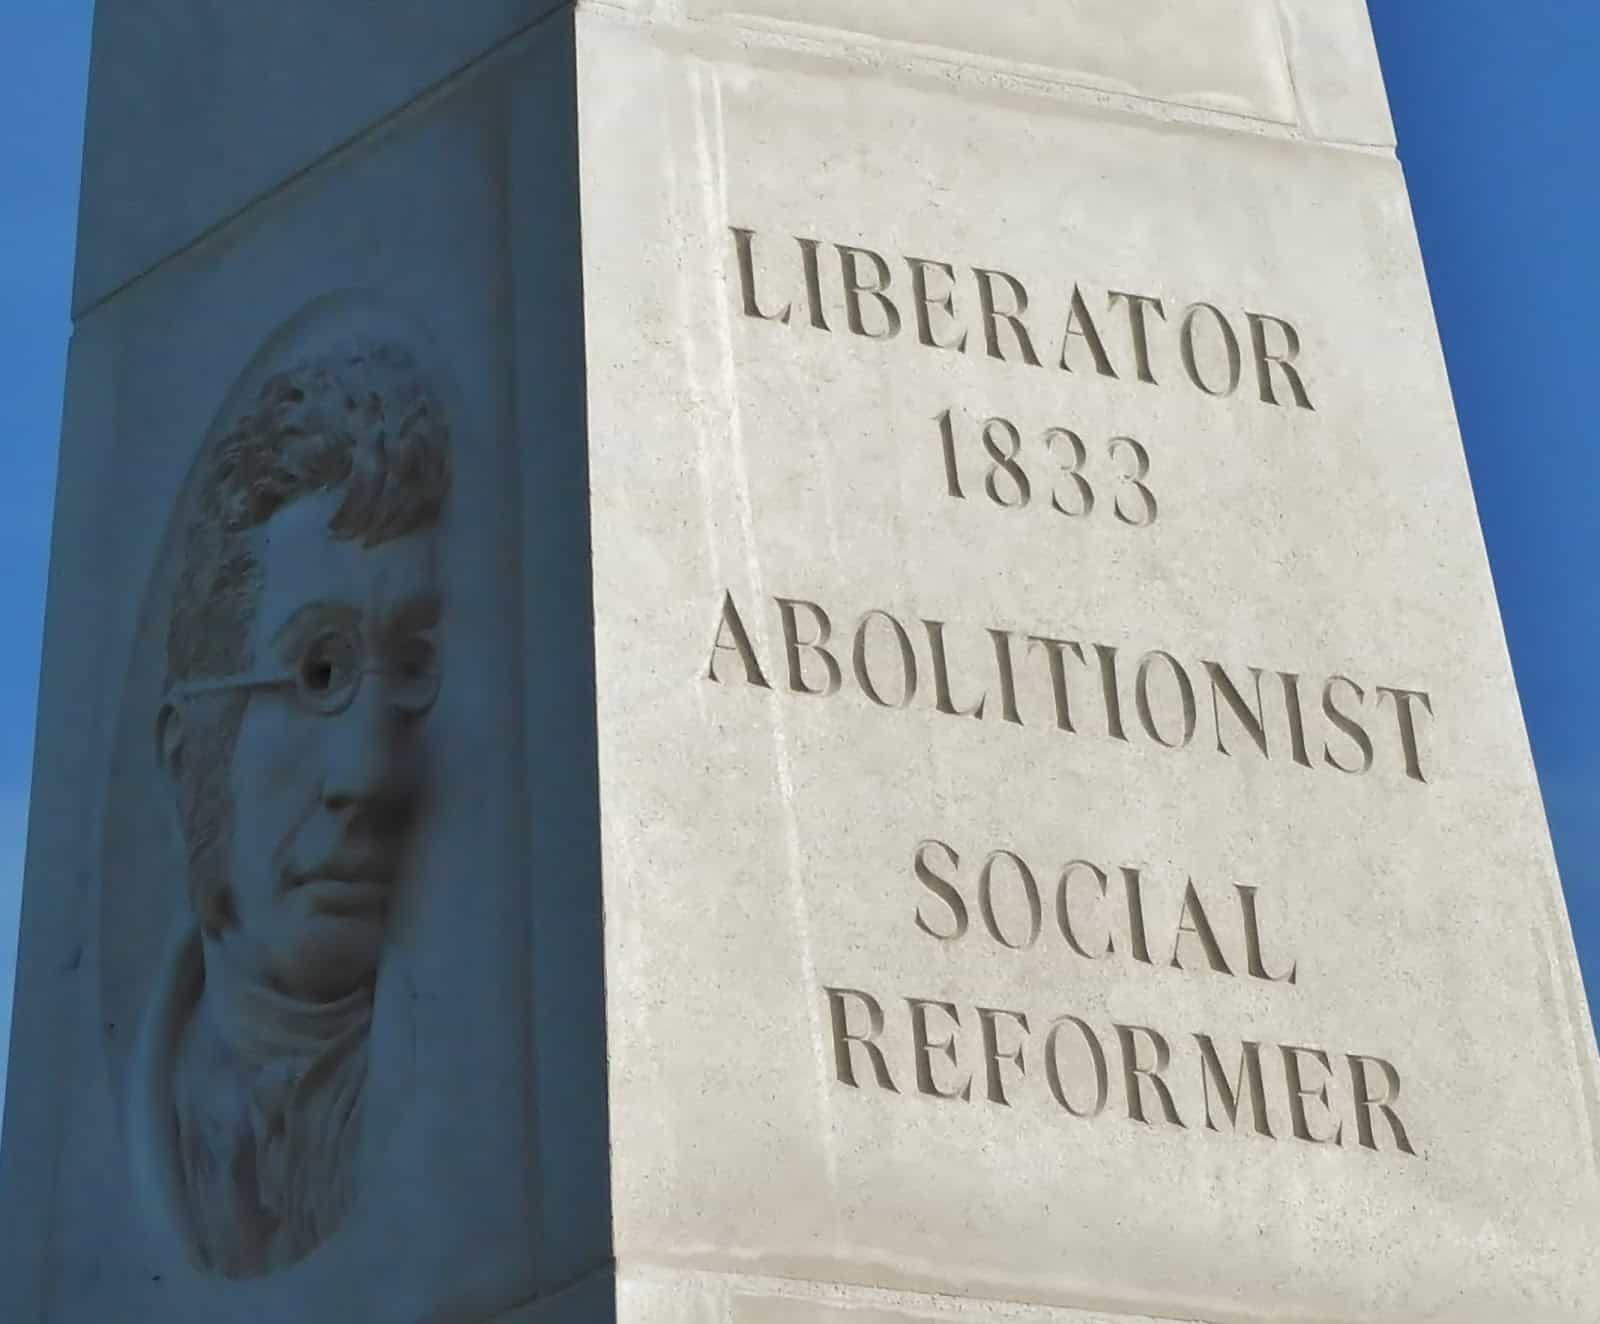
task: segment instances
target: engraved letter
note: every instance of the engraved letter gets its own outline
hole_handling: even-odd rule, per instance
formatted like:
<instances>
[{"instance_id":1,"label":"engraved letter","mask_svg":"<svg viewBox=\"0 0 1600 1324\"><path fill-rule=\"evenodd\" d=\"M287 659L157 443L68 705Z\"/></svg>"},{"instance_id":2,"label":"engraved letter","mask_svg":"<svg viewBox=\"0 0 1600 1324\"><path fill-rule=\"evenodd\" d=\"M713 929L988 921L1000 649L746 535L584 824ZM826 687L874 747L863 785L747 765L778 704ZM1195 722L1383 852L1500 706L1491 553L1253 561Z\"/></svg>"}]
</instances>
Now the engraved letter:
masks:
<instances>
[{"instance_id":1,"label":"engraved letter","mask_svg":"<svg viewBox=\"0 0 1600 1324\"><path fill-rule=\"evenodd\" d=\"M1177 969L1185 969L1180 956L1183 936L1191 934L1199 940L1211 970L1231 976L1232 972L1225 959L1211 923L1205 912L1192 878L1187 883L1174 941L1174 948L1170 966Z\"/></svg>"},{"instance_id":2,"label":"engraved letter","mask_svg":"<svg viewBox=\"0 0 1600 1324\"><path fill-rule=\"evenodd\" d=\"M948 856L948 867L953 870L959 867L959 855L952 847L936 839L928 839L918 844L914 857L914 872L917 879L949 908L952 916L952 932L941 932L930 925L919 906L916 911L915 921L918 928L938 940L948 942L955 941L964 936L969 924L968 912L961 894L951 881L934 872L928 858L930 850L937 848Z\"/></svg>"},{"instance_id":3,"label":"engraved letter","mask_svg":"<svg viewBox=\"0 0 1600 1324\"><path fill-rule=\"evenodd\" d=\"M1070 918L1069 901L1069 885L1074 873L1080 869L1087 869L1097 882L1101 901L1105 899L1108 889L1107 875L1098 866L1087 860L1077 860L1068 864L1063 870L1059 878L1056 899L1058 925L1066 942L1073 951L1086 959L1097 960L1115 953L1114 940L1108 926L1105 947L1098 953L1093 953L1080 942Z\"/></svg>"},{"instance_id":4,"label":"engraved letter","mask_svg":"<svg viewBox=\"0 0 1600 1324\"><path fill-rule=\"evenodd\" d=\"M907 998L912 1023L913 1047L918 1091L935 1098L970 1101L971 1079L970 1073L958 1088L948 1091L939 1089L933 1079L932 1053L936 1050L942 1053L953 1066L958 1064L954 1032L941 1042L931 1042L928 1037L927 1012L929 1008L937 1008L949 1016L953 1024L959 1027L959 1019L955 1005L942 1001Z\"/></svg>"},{"instance_id":5,"label":"engraved letter","mask_svg":"<svg viewBox=\"0 0 1600 1324\"><path fill-rule=\"evenodd\" d=\"M873 339L890 339L898 333L901 324L900 313L886 292L891 282L890 270L886 261L873 250L843 245L835 245L839 254L847 319L850 330L857 335ZM868 295L876 300L883 314L884 328L878 332L866 329L862 314L862 295ZM870 260L877 282L870 286L862 284L858 262L861 257Z\"/></svg>"},{"instance_id":6,"label":"engraved letter","mask_svg":"<svg viewBox=\"0 0 1600 1324\"><path fill-rule=\"evenodd\" d=\"M1242 371L1240 348L1236 335L1222 312L1211 304L1199 303L1190 307L1181 326L1180 337L1180 352L1185 369L1192 382L1206 394L1220 398L1231 396L1239 385ZM1194 326L1196 318L1203 310L1213 317L1220 331L1227 364L1227 386L1215 389L1207 383L1200 371L1196 356Z\"/></svg>"},{"instance_id":7,"label":"engraved letter","mask_svg":"<svg viewBox=\"0 0 1600 1324\"><path fill-rule=\"evenodd\" d=\"M959 717L982 718L986 707L987 695L981 696L973 706L964 710L958 709L952 700L944 635L944 623L936 620L923 620L929 640L934 672L936 707L940 713Z\"/></svg>"},{"instance_id":8,"label":"engraved letter","mask_svg":"<svg viewBox=\"0 0 1600 1324\"><path fill-rule=\"evenodd\" d=\"M1214 1089L1231 1128L1237 1130L1241 1096L1248 1094L1253 1125L1258 1134L1271 1138L1273 1134L1269 1122L1258 1043L1243 1041L1240 1066L1235 1083L1230 1085L1211 1037L1205 1034L1195 1034L1202 1060L1202 1077L1205 1096L1206 1126L1213 1131L1221 1131L1214 1118L1212 1096Z\"/></svg>"},{"instance_id":9,"label":"engraved letter","mask_svg":"<svg viewBox=\"0 0 1600 1324\"><path fill-rule=\"evenodd\" d=\"M1070 650L1081 665L1085 661L1082 647L1075 642L1040 636L1028 636L1030 644L1042 646L1046 652L1054 699L1057 728L1072 733L1076 732L1072 722L1064 664L1063 650ZM1111 684L1114 690L1114 671Z\"/></svg>"},{"instance_id":10,"label":"engraved letter","mask_svg":"<svg viewBox=\"0 0 1600 1324\"><path fill-rule=\"evenodd\" d=\"M1299 408L1314 410L1299 373L1292 362L1300 350L1300 340L1296 329L1288 322L1275 317L1246 312L1250 327L1260 395L1262 402L1275 405L1279 403L1273 389L1271 368L1274 363L1281 369ZM1282 355L1271 354L1267 348L1266 327L1268 322L1281 329L1284 336L1285 349Z\"/></svg>"},{"instance_id":11,"label":"engraved letter","mask_svg":"<svg viewBox=\"0 0 1600 1324\"><path fill-rule=\"evenodd\" d=\"M1022 318L1028 307L1028 297L1025 289L1018 280L1006 273L978 268L973 271L977 281L987 352L990 357L1003 361L1005 357L999 343L998 324L1002 319L1011 327L1021 350L1024 361L1031 366L1041 366ZM997 310L992 282L997 279L1005 283L1010 292L1014 308L1010 311Z\"/></svg>"},{"instance_id":12,"label":"engraved letter","mask_svg":"<svg viewBox=\"0 0 1600 1324\"><path fill-rule=\"evenodd\" d=\"M1400 736L1405 760L1407 776L1420 782L1427 782L1421 768L1414 717L1411 701L1418 698L1431 716L1433 711L1429 694L1419 691L1377 686L1379 695L1391 697L1394 701Z\"/></svg>"},{"instance_id":13,"label":"engraved letter","mask_svg":"<svg viewBox=\"0 0 1600 1324\"><path fill-rule=\"evenodd\" d=\"M892 615L880 609L872 609L863 615L854 633L853 659L853 671L859 686L871 701L878 706L902 709L911 704L917 689L917 664L910 640L902 624ZM902 670L902 693L897 701L886 700L870 678L866 656L867 627L874 617L880 617L889 622L898 643Z\"/></svg>"},{"instance_id":14,"label":"engraved letter","mask_svg":"<svg viewBox=\"0 0 1600 1324\"><path fill-rule=\"evenodd\" d=\"M1019 725L1023 724L1017 705L1015 677L1011 647L1011 638L1008 632L990 627L987 632L991 639L1000 680L1003 720Z\"/></svg>"},{"instance_id":15,"label":"engraved letter","mask_svg":"<svg viewBox=\"0 0 1600 1324\"><path fill-rule=\"evenodd\" d=\"M1157 650L1146 654L1141 661L1136 677L1136 707L1145 730L1154 741L1167 748L1178 748L1186 746L1192 741L1197 725L1197 711L1193 686L1182 665L1171 654ZM1167 663L1176 681L1182 710L1183 730L1181 738L1169 741L1162 735L1154 719L1149 697L1149 677L1151 668L1158 658Z\"/></svg>"},{"instance_id":16,"label":"engraved letter","mask_svg":"<svg viewBox=\"0 0 1600 1324\"><path fill-rule=\"evenodd\" d=\"M1034 945L1040 934L1042 926L1042 904L1036 881L1029 867L1021 857L1010 851L1002 849L994 851L986 860L979 875L979 905L987 928L995 941L1012 950L1024 950ZM1002 858L1010 860L1021 882L1029 919L1026 940L1012 943L1004 934L997 920L993 905L992 882L995 862Z\"/></svg>"},{"instance_id":17,"label":"engraved letter","mask_svg":"<svg viewBox=\"0 0 1600 1324\"><path fill-rule=\"evenodd\" d=\"M1235 884L1236 890L1239 894L1244 931L1248 970L1251 977L1270 982L1282 982L1293 985L1297 982L1297 962L1293 963L1285 975L1273 975L1268 973L1263 958L1257 902L1257 887Z\"/></svg>"},{"instance_id":18,"label":"engraved letter","mask_svg":"<svg viewBox=\"0 0 1600 1324\"><path fill-rule=\"evenodd\" d=\"M1306 768L1313 767L1307 748L1304 725L1304 719L1299 690L1299 676L1293 673L1278 672L1284 692L1286 715L1290 732L1292 756L1295 762Z\"/></svg>"},{"instance_id":19,"label":"engraved letter","mask_svg":"<svg viewBox=\"0 0 1600 1324\"><path fill-rule=\"evenodd\" d=\"M1116 649L1112 646L1096 644L1094 648L1099 664L1103 700L1106 708L1107 730L1109 736L1116 739L1127 741L1121 713L1118 676L1116 664Z\"/></svg>"},{"instance_id":20,"label":"engraved letter","mask_svg":"<svg viewBox=\"0 0 1600 1324\"><path fill-rule=\"evenodd\" d=\"M1010 1106L1004 1091L999 1062L1002 1058L1013 1063L1020 1075L1025 1074L1024 1059L1024 1040L1018 1043L1014 1050L1003 1054L999 1051L996 1018L1003 1016L1014 1020L1026 1036L1030 1028L1025 1014L1002 1009L998 1010L978 1007L985 1063L987 1083L987 1094L989 1101Z\"/></svg>"},{"instance_id":21,"label":"engraved letter","mask_svg":"<svg viewBox=\"0 0 1600 1324\"><path fill-rule=\"evenodd\" d=\"M802 261L811 325L817 330L830 331L825 317L822 297L819 258L819 241L805 238L796 238L802 252Z\"/></svg>"},{"instance_id":22,"label":"engraved letter","mask_svg":"<svg viewBox=\"0 0 1600 1324\"><path fill-rule=\"evenodd\" d=\"M1336 675L1325 683L1323 697L1323 711L1328 720L1355 743L1362 756L1361 766L1347 766L1339 761L1325 742L1324 747L1324 759L1327 764L1341 771L1355 775L1364 774L1373 766L1374 752L1372 742L1366 731L1355 719L1340 711L1334 704L1334 686L1336 682L1346 685L1354 692L1358 701L1364 701L1365 693L1359 685L1345 677Z\"/></svg>"},{"instance_id":23,"label":"engraved letter","mask_svg":"<svg viewBox=\"0 0 1600 1324\"><path fill-rule=\"evenodd\" d=\"M829 1003L837 1080L853 1088L859 1088L850 1053L850 1044L858 1044L866 1051L879 1087L892 1092L899 1092L892 1081L882 1050L875 1041L884 1029L884 1016L880 1005L871 995L857 990L825 987ZM857 999L867 1009L868 1029L864 1034L853 1034L848 1030L845 997Z\"/></svg>"},{"instance_id":24,"label":"engraved letter","mask_svg":"<svg viewBox=\"0 0 1600 1324\"><path fill-rule=\"evenodd\" d=\"M808 601L777 598L786 647L789 689L798 694L830 696L839 690L842 677L838 663L825 647L831 635L831 623L822 608ZM813 689L806 685L803 673L801 653L802 648L811 648L822 661L827 677L826 685L820 689ZM800 640L795 609L803 607L811 613L817 629L817 638L812 641Z\"/></svg>"},{"instance_id":25,"label":"engraved letter","mask_svg":"<svg viewBox=\"0 0 1600 1324\"><path fill-rule=\"evenodd\" d=\"M719 651L734 651L745 667L747 683L763 688L771 688L760 667L748 634L735 605L730 592L726 591L708 669L708 678L714 682L722 683L716 671L717 655ZM724 633L731 637L732 643L723 643Z\"/></svg>"},{"instance_id":26,"label":"engraved letter","mask_svg":"<svg viewBox=\"0 0 1600 1324\"><path fill-rule=\"evenodd\" d=\"M1117 375L1106 352L1103 342L1088 310L1079 287L1074 285L1069 313L1062 344L1060 367L1066 371L1072 371L1069 359L1072 337L1077 336L1084 340L1094 361L1096 370L1101 375L1116 379Z\"/></svg>"},{"instance_id":27,"label":"engraved letter","mask_svg":"<svg viewBox=\"0 0 1600 1324\"><path fill-rule=\"evenodd\" d=\"M789 322L791 314L791 305L786 303L780 313L770 314L761 311L756 294L753 255L753 231L736 227L730 227L735 238L744 315L753 319L774 321L784 324Z\"/></svg>"},{"instance_id":28,"label":"engraved letter","mask_svg":"<svg viewBox=\"0 0 1600 1324\"><path fill-rule=\"evenodd\" d=\"M1150 360L1145 311L1148 306L1163 320L1167 319L1161 299L1117 291L1110 291L1109 303L1114 307L1118 300L1125 300L1127 304L1131 334L1135 357L1136 373L1138 380L1147 384L1156 384Z\"/></svg>"},{"instance_id":29,"label":"engraved letter","mask_svg":"<svg viewBox=\"0 0 1600 1324\"><path fill-rule=\"evenodd\" d=\"M925 346L959 352L965 352L968 340L968 332L963 327L959 340L954 343L947 343L939 340L932 324L932 311L936 308L952 319L955 315L954 302L955 270L947 263L914 258L906 258L910 268L914 307L919 342ZM930 269L942 272L950 283L940 296L929 296L927 274Z\"/></svg>"},{"instance_id":30,"label":"engraved letter","mask_svg":"<svg viewBox=\"0 0 1600 1324\"><path fill-rule=\"evenodd\" d=\"M1142 897L1142 883L1140 871L1136 868L1122 865L1121 870L1124 881L1130 929L1131 953L1133 959L1149 965L1154 964L1149 951Z\"/></svg>"},{"instance_id":31,"label":"engraved letter","mask_svg":"<svg viewBox=\"0 0 1600 1324\"><path fill-rule=\"evenodd\" d=\"M1148 1124L1141 1093L1140 1077L1146 1077L1154 1088L1167 1120L1175 1126L1184 1127L1169 1088L1161 1074L1170 1066L1170 1049L1166 1040L1157 1031L1141 1026L1119 1024L1114 1025L1121 1049L1126 1103L1130 1119ZM1139 1063L1139 1046L1135 1035L1143 1035L1153 1047L1155 1058L1153 1064L1146 1066Z\"/></svg>"},{"instance_id":32,"label":"engraved letter","mask_svg":"<svg viewBox=\"0 0 1600 1324\"><path fill-rule=\"evenodd\" d=\"M1315 1098L1331 1115L1332 1107L1329 1099L1327 1081L1309 1090L1303 1082L1300 1057L1304 1055L1318 1063L1331 1077L1331 1066L1327 1053L1319 1049L1286 1046L1281 1046L1289 1097L1290 1111L1294 1134L1299 1139L1310 1143L1342 1145L1343 1124L1341 1120L1331 1135L1317 1135L1312 1131L1306 1105L1307 1098Z\"/></svg>"},{"instance_id":33,"label":"engraved letter","mask_svg":"<svg viewBox=\"0 0 1600 1324\"><path fill-rule=\"evenodd\" d=\"M1373 1108L1380 1110L1388 1122L1398 1148L1407 1155L1416 1155L1403 1124L1392 1106L1400 1092L1401 1085L1399 1075L1395 1067L1384 1059L1350 1054L1348 1058L1351 1074L1359 1142L1361 1146L1374 1150L1380 1148L1375 1137L1371 1114ZM1385 1081L1382 1095L1372 1095L1368 1081L1367 1070L1368 1065L1378 1068Z\"/></svg>"},{"instance_id":34,"label":"engraved letter","mask_svg":"<svg viewBox=\"0 0 1600 1324\"><path fill-rule=\"evenodd\" d=\"M1108 1103L1109 1087L1107 1064L1104 1052L1093 1030L1077 1016L1062 1016L1054 1022L1046 1040L1044 1052L1047 1080L1051 1091L1058 1104L1073 1117L1086 1120L1099 1116ZM1061 1031L1068 1024L1074 1026L1082 1035L1092 1060L1096 1085L1096 1098L1092 1108L1080 1111L1069 1101L1062 1081L1057 1041Z\"/></svg>"},{"instance_id":35,"label":"engraved letter","mask_svg":"<svg viewBox=\"0 0 1600 1324\"><path fill-rule=\"evenodd\" d=\"M1255 687L1255 708L1251 709L1232 680L1218 663L1207 660L1204 665L1211 683L1213 713L1217 736L1217 751L1223 754L1232 754L1223 741L1218 699L1225 701L1235 718L1263 755L1269 756L1261 693L1261 669L1250 667Z\"/></svg>"}]
</instances>

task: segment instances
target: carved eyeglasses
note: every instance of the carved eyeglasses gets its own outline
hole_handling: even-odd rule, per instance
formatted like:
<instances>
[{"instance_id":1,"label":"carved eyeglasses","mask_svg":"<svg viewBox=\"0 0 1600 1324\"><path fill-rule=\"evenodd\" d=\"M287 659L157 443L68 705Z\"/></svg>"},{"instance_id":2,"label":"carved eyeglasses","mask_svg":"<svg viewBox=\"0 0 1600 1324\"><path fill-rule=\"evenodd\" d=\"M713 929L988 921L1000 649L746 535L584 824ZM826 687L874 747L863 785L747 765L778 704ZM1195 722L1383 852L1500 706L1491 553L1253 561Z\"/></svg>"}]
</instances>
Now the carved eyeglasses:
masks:
<instances>
[{"instance_id":1,"label":"carved eyeglasses","mask_svg":"<svg viewBox=\"0 0 1600 1324\"><path fill-rule=\"evenodd\" d=\"M411 717L430 710L438 696L441 681L433 642L422 636L409 636L393 649L385 666L370 666L361 637L353 631L329 629L312 637L290 670L263 673L249 673L184 682L173 687L172 698L181 699L238 689L280 689L289 691L294 702L308 712L326 717L340 713L351 707L366 675L381 676L387 683L387 699L396 710Z\"/></svg>"}]
</instances>

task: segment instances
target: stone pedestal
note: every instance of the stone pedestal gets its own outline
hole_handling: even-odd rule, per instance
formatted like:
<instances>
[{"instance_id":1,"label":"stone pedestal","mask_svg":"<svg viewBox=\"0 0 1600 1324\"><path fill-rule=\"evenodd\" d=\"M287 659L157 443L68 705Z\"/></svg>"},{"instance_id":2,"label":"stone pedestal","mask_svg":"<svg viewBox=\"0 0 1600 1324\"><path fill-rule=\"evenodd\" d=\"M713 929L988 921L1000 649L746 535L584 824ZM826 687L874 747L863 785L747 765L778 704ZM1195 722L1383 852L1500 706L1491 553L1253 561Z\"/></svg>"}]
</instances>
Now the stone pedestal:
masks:
<instances>
[{"instance_id":1,"label":"stone pedestal","mask_svg":"<svg viewBox=\"0 0 1600 1324\"><path fill-rule=\"evenodd\" d=\"M1011 0L986 8L901 0L619 0L248 9L159 2L99 12L0 1203L0 1312L11 1321L626 1321L630 1324L1321 1323L1581 1324L1597 1299L1596 1057L1366 20L1360 0Z\"/></svg>"}]
</instances>

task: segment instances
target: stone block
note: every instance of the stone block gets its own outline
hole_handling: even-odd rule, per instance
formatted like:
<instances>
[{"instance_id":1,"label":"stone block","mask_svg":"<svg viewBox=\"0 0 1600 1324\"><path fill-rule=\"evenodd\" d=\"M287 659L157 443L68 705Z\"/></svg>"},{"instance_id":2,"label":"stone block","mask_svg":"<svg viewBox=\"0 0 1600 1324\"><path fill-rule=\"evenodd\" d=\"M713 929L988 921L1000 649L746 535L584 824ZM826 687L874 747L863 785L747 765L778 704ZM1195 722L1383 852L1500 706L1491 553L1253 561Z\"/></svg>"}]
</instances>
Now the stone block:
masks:
<instances>
[{"instance_id":1,"label":"stone block","mask_svg":"<svg viewBox=\"0 0 1600 1324\"><path fill-rule=\"evenodd\" d=\"M1584 1324L1599 1293L1598 1065L1365 19L1355 0L849 6L830 0L636 0L440 9L263 18L162 4L102 11L47 634L6 1144L0 1155L0 1316L30 1324L166 1321L625 1324L1358 1324Z\"/></svg>"},{"instance_id":2,"label":"stone block","mask_svg":"<svg viewBox=\"0 0 1600 1324\"><path fill-rule=\"evenodd\" d=\"M690 18L720 18L739 23L764 23L798 33L842 33L849 39L869 39L898 48L942 51L959 59L1121 94L1281 122L1292 121L1295 111L1276 11L1259 0L1150 0L1131 9L1123 0L1014 0L986 6L894 0L864 6L845 0L687 0L683 12Z\"/></svg>"},{"instance_id":3,"label":"stone block","mask_svg":"<svg viewBox=\"0 0 1600 1324\"><path fill-rule=\"evenodd\" d=\"M584 0L580 7L596 13L623 12L690 32L708 25L796 51L849 50L873 68L947 66L970 88L973 74L1008 84L1054 87L1148 104L1153 113L1212 113L1238 118L1240 128L1281 126L1326 141L1393 146L1393 133L1364 0L1205 0L1190 5L1148 0L1132 6L1115 0L1071 0L1050 4L1011 0L981 8L891 0L863 7L841 0Z\"/></svg>"},{"instance_id":4,"label":"stone block","mask_svg":"<svg viewBox=\"0 0 1600 1324\"><path fill-rule=\"evenodd\" d=\"M791 55L719 32L619 24L580 16L585 255L616 1242L619 1262L1171 1319L1360 1321L1586 1319L1593 1296L1595 1057L1399 171L1390 156L1037 97L956 93L932 80Z\"/></svg>"},{"instance_id":5,"label":"stone block","mask_svg":"<svg viewBox=\"0 0 1600 1324\"><path fill-rule=\"evenodd\" d=\"M38 1211L3 1239L0 1311L8 1319L488 1319L583 1278L608 1260L596 825L591 724L587 782L582 739L593 658L587 648L527 650L548 629L588 637L571 24L558 18L509 64L396 121L360 149L317 167L97 307L78 323L58 509L3 1181L6 1208ZM287 623L256 646L254 670L199 664L199 679L172 673L178 611L195 608L178 566L197 564L198 530L243 518L294 466L257 472L246 504L205 505L226 437L245 437L276 374L299 370L272 408L338 408L364 413L372 455L406 455L423 419L443 420L450 477L442 515L427 515L399 560L409 529L342 541L331 532L308 558L288 524L255 541L248 580L262 619L285 608ZM290 1047L317 1036L301 1013L277 1012L287 976L273 963L245 998L211 963L218 931L276 933L260 921L279 897L328 893L326 915L361 914L362 896L384 887L384 945L368 1002L339 1041L359 1042L359 1068L294 1067L278 1131L288 1149L276 1230L256 1237L227 1194L241 1170L265 1192L267 1160L224 1165L216 1191L178 1140L205 1136L211 1107L226 1120L231 1076L190 1067L197 1025L292 1067ZM269 812L297 786L349 829L286 828L282 842L229 855L232 896L256 898L257 925L206 926L190 762L204 757L204 727L189 707L240 685L274 695L265 713L333 724L352 712L385 712L384 695L414 744L401 782L369 786L381 765L376 742L264 762L273 747L247 733L209 784L227 788L227 840L257 842ZM357 680L346 708L298 695L323 672L287 662L286 678L265 673L304 629L295 622L356 610L344 601L352 566L372 566L361 636L338 635L379 662L352 673L328 653L327 674ZM415 704L389 654L395 631L448 631L436 687ZM524 170L542 186L519 228L550 266L510 265L507 144L516 118ZM306 1081L349 1082L360 1129L333 1150L322 1121L330 1112ZM338 1153L354 1199L332 1205L323 1163L305 1153ZM522 359L551 367L519 399L509 365ZM278 883L241 891L253 859L283 873ZM318 387L330 364L389 363ZM337 943L316 959L332 971L357 958ZM527 308L513 311L518 275L538 288ZM190 979L190 950L204 951L203 992ZM167 734L177 713L186 734L172 758Z\"/></svg>"},{"instance_id":6,"label":"stone block","mask_svg":"<svg viewBox=\"0 0 1600 1324\"><path fill-rule=\"evenodd\" d=\"M1394 132L1365 0L1281 0L1285 36L1302 126L1307 133L1320 139L1394 147Z\"/></svg>"}]
</instances>

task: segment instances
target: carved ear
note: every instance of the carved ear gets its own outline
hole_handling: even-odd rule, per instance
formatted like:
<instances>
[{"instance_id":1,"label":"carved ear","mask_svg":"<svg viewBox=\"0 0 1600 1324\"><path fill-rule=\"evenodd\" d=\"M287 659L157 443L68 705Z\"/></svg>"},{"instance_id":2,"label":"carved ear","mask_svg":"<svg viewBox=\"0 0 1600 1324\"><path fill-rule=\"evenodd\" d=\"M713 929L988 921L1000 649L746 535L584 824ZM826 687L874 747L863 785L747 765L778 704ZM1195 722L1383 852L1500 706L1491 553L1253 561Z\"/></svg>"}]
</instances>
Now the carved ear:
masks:
<instances>
[{"instance_id":1,"label":"carved ear","mask_svg":"<svg viewBox=\"0 0 1600 1324\"><path fill-rule=\"evenodd\" d=\"M181 772L184 740L183 723L180 711L176 705L169 701L163 703L157 715L154 731L158 763L175 785Z\"/></svg>"}]
</instances>

